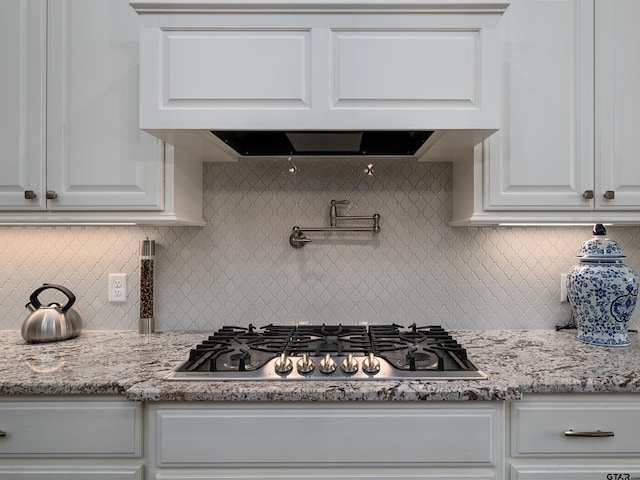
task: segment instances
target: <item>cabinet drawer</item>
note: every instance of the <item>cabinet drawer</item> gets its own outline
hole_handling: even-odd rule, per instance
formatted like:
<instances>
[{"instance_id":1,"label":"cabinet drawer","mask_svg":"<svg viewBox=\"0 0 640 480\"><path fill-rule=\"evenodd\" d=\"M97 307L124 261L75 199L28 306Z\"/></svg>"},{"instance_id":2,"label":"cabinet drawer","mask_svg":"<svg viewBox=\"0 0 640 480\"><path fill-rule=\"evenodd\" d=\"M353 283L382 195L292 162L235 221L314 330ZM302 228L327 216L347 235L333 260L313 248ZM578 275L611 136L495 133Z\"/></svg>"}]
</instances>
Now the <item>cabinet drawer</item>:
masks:
<instances>
[{"instance_id":1,"label":"cabinet drawer","mask_svg":"<svg viewBox=\"0 0 640 480\"><path fill-rule=\"evenodd\" d=\"M627 456L640 454L640 431L637 427L640 423L640 402L586 402L564 403L546 402L544 403L518 403L512 405L511 447L513 456L545 456L582 455L609 457L613 455ZM565 432L570 430L577 432L613 432L613 436L596 437L580 436L566 436Z\"/></svg>"},{"instance_id":2,"label":"cabinet drawer","mask_svg":"<svg viewBox=\"0 0 640 480\"><path fill-rule=\"evenodd\" d=\"M625 466L617 465L614 467L608 466L592 466L588 467L568 466L534 466L530 467L524 466L511 466L511 480L556 480L560 479L565 480L632 480L636 478L640 478L640 469L637 465L633 466Z\"/></svg>"},{"instance_id":3,"label":"cabinet drawer","mask_svg":"<svg viewBox=\"0 0 640 480\"><path fill-rule=\"evenodd\" d=\"M0 429L7 433L0 440L0 458L33 456L48 457L137 457L141 455L141 432L142 422L140 405L128 402L98 401L62 401L44 402L36 401L12 402L0 402Z\"/></svg>"},{"instance_id":4,"label":"cabinet drawer","mask_svg":"<svg viewBox=\"0 0 640 480\"><path fill-rule=\"evenodd\" d=\"M39 466L35 467L23 465L12 467L0 467L0 480L112 480L143 480L142 466L130 466L122 467L104 466L86 467L70 466L66 467L62 466Z\"/></svg>"},{"instance_id":5,"label":"cabinet drawer","mask_svg":"<svg viewBox=\"0 0 640 480\"><path fill-rule=\"evenodd\" d=\"M185 480L185 478L201 480L497 480L501 478L492 472L481 473L465 471L460 469L451 469L444 471L435 471L423 470L419 473L408 473L403 469L367 471L360 470L356 473L346 474L337 473L333 470L325 471L318 469L304 469L300 471L284 471L280 469L273 469L272 471L264 470L260 473L248 473L244 472L235 474L207 473L198 472L197 477L185 477L183 471L173 472L169 470L163 472L157 479L168 480Z\"/></svg>"},{"instance_id":6,"label":"cabinet drawer","mask_svg":"<svg viewBox=\"0 0 640 480\"><path fill-rule=\"evenodd\" d=\"M271 464L363 464L372 465L395 464L441 464L494 465L496 456L495 450L500 438L496 408L395 408L292 408L197 408L191 409L175 408L159 409L152 420L157 431L156 462L160 466L241 464L246 465Z\"/></svg>"}]
</instances>

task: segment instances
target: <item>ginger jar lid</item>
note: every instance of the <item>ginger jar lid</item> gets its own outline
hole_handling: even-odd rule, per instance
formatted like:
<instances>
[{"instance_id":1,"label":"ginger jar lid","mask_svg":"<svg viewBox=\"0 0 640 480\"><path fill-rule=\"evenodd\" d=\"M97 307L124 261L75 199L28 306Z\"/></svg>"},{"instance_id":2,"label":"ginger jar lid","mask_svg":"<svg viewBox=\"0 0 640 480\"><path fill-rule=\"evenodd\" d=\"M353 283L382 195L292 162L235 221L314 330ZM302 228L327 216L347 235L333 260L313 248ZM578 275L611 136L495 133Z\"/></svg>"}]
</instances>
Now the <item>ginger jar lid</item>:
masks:
<instances>
[{"instance_id":1,"label":"ginger jar lid","mask_svg":"<svg viewBox=\"0 0 640 480\"><path fill-rule=\"evenodd\" d=\"M593 231L593 238L582 243L581 247L576 257L586 261L606 261L608 260L613 261L625 258L622 252L620 245L616 242L605 237L606 230L603 224L595 224Z\"/></svg>"}]
</instances>

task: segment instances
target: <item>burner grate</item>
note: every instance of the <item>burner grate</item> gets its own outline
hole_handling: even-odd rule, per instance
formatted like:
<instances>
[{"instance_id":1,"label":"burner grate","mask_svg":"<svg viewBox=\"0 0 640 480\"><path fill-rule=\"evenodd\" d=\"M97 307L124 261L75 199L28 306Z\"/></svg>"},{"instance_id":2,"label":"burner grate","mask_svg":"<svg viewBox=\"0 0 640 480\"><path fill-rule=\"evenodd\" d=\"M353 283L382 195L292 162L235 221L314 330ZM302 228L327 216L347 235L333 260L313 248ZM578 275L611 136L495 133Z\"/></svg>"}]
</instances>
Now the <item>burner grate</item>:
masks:
<instances>
[{"instance_id":1,"label":"burner grate","mask_svg":"<svg viewBox=\"0 0 640 480\"><path fill-rule=\"evenodd\" d=\"M440 325L418 326L414 323L406 328L397 324L364 326L360 325L309 325L291 326L269 325L259 328L252 325L246 327L224 326L190 350L188 360L169 376L174 380L210 378L233 379L328 379L334 378L355 379L383 379L387 378L424 379L486 378L468 358L466 350ZM347 357L357 359L357 375L352 375L339 369L332 371L332 375L318 372L317 368L309 374L290 375L290 368L283 375L273 366L286 361L297 362L304 358L313 358L316 365L328 356L334 357L337 363L347 361ZM386 366L373 374L363 373L363 366L377 357Z\"/></svg>"}]
</instances>

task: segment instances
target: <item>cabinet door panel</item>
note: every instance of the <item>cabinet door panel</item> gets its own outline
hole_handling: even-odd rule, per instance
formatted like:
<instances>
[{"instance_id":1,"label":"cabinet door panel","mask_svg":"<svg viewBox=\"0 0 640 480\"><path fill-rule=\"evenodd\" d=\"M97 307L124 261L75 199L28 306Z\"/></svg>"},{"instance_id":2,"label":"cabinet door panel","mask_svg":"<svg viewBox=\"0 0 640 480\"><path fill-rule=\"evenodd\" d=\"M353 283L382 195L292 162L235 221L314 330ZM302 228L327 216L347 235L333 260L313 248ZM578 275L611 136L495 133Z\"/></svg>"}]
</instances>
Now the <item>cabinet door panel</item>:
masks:
<instances>
[{"instance_id":1,"label":"cabinet door panel","mask_svg":"<svg viewBox=\"0 0 640 480\"><path fill-rule=\"evenodd\" d=\"M291 408L282 410L210 409L162 409L157 412L155 420L159 437L156 447L157 464L163 466L197 465L206 466L308 463L381 465L386 464L429 464L456 463L462 465L493 465L496 461L496 411L492 409L448 409L416 411L366 410L351 409L321 410Z\"/></svg>"},{"instance_id":2,"label":"cabinet door panel","mask_svg":"<svg viewBox=\"0 0 640 480\"><path fill-rule=\"evenodd\" d=\"M637 26L640 19L640 3L636 0L605 0L596 3L596 36L598 40L596 52L596 166L596 207L604 209L638 209L640 205L640 155L637 148L638 114L640 107L640 56L635 53L640 42L640 31ZM614 199L604 199L604 193L609 190L615 193Z\"/></svg>"},{"instance_id":3,"label":"cabinet door panel","mask_svg":"<svg viewBox=\"0 0 640 480\"><path fill-rule=\"evenodd\" d=\"M46 5L44 0L8 1L0 3L0 63L3 67L0 95L0 144L2 148L0 159L0 209L21 210L41 210L45 208L45 129L46 49L45 45L46 17ZM38 196L33 199L25 198L26 190L32 190Z\"/></svg>"},{"instance_id":4,"label":"cabinet door panel","mask_svg":"<svg viewBox=\"0 0 640 480\"><path fill-rule=\"evenodd\" d=\"M163 208L163 147L161 142L138 129L137 101L138 55L137 43L138 29L137 16L126 0L50 0L49 5L48 99L47 124L48 133L47 156L47 188L58 192L58 197L48 203L48 210L140 210L144 209L157 210Z\"/></svg>"},{"instance_id":5,"label":"cabinet door panel","mask_svg":"<svg viewBox=\"0 0 640 480\"><path fill-rule=\"evenodd\" d=\"M448 31L434 31L430 29L400 31L344 29L332 32L333 53L332 68L335 73L334 84L332 85L334 108L383 108L391 106L433 109L478 109L480 87L474 80L480 78L478 54L480 50L481 36L479 31L452 30Z\"/></svg>"},{"instance_id":6,"label":"cabinet door panel","mask_svg":"<svg viewBox=\"0 0 640 480\"><path fill-rule=\"evenodd\" d=\"M501 130L488 140L488 156L485 160L485 206L487 210L516 208L589 210L594 204L582 196L583 191L593 188L593 0L560 0L548 1L514 0L505 14L505 63L504 68L505 102L503 106L503 122Z\"/></svg>"},{"instance_id":7,"label":"cabinet door panel","mask_svg":"<svg viewBox=\"0 0 640 480\"><path fill-rule=\"evenodd\" d=\"M262 104L264 108L284 108L291 106L298 108L309 108L308 102L309 70L310 29L263 29L196 31L170 31L164 33L167 51L167 92L166 105L178 107L198 102L198 106L206 103L211 108L227 109L231 106L246 108Z\"/></svg>"}]
</instances>

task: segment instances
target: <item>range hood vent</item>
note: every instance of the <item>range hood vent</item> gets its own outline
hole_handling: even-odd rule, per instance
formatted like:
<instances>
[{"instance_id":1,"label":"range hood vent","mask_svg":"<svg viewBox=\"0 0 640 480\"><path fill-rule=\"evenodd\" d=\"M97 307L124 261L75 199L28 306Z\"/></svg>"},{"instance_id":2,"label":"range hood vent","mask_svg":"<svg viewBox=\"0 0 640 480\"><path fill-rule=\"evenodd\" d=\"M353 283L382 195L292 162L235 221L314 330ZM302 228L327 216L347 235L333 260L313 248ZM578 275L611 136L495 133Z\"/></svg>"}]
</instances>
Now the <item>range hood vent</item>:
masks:
<instances>
[{"instance_id":1,"label":"range hood vent","mask_svg":"<svg viewBox=\"0 0 640 480\"><path fill-rule=\"evenodd\" d=\"M437 141L437 151L444 152L443 138L456 138L447 144L467 146L486 138L500 128L502 85L502 16L509 3L489 0L259 0L131 0L131 5L140 14L139 125L144 130L207 161L236 161L245 156L395 156L429 160Z\"/></svg>"},{"instance_id":2,"label":"range hood vent","mask_svg":"<svg viewBox=\"0 0 640 480\"><path fill-rule=\"evenodd\" d=\"M310 131L292 132L270 131L212 131L213 134L240 155L248 157L257 156L261 157L268 156L414 156L434 131Z\"/></svg>"}]
</instances>

